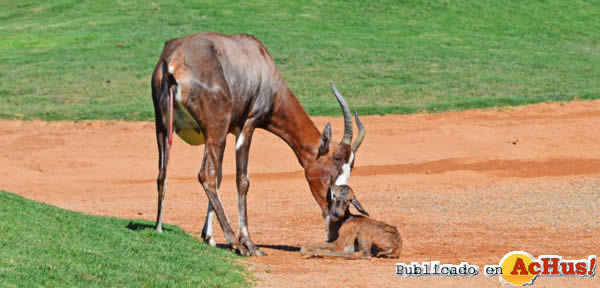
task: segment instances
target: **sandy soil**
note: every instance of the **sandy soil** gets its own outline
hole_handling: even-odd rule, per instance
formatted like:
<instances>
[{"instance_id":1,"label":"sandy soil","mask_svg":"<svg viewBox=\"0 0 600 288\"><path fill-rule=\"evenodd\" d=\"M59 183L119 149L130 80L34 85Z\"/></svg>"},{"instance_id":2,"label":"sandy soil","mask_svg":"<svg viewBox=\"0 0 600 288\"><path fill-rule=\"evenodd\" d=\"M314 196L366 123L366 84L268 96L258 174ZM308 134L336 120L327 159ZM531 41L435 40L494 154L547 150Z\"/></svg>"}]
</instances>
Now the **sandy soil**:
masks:
<instances>
[{"instance_id":1,"label":"sandy soil","mask_svg":"<svg viewBox=\"0 0 600 288\"><path fill-rule=\"evenodd\" d=\"M269 256L245 259L254 271L258 286L275 287L336 286L341 287L434 286L499 286L499 280L481 275L471 278L408 278L395 276L395 262L430 261L458 264L463 260L476 265L497 264L507 251L524 250L534 255L557 254L567 259L581 259L600 252L600 101L544 104L491 111L362 117L368 134L357 155L355 168L350 181L363 205L375 218L397 226L404 239L403 253L398 261L381 259L348 261L333 259L300 259L298 250L303 244L324 239L322 218L291 149L273 135L261 130L254 137L250 160L249 218L251 235ZM1 121L0 188L32 199L91 214L155 220L156 199L157 151L152 123L96 122L75 123ZM189 146L175 138L166 199L165 222L180 226L194 235L200 235L208 199L195 177L200 167L203 148ZM237 229L234 151L232 135L226 152L221 197L233 226ZM538 278L535 286L599 286L600 282L598 277L591 279L560 278ZM319 128L331 120L336 138L341 137L342 119L317 117L315 121ZM217 242L225 242L221 231L217 227Z\"/></svg>"}]
</instances>

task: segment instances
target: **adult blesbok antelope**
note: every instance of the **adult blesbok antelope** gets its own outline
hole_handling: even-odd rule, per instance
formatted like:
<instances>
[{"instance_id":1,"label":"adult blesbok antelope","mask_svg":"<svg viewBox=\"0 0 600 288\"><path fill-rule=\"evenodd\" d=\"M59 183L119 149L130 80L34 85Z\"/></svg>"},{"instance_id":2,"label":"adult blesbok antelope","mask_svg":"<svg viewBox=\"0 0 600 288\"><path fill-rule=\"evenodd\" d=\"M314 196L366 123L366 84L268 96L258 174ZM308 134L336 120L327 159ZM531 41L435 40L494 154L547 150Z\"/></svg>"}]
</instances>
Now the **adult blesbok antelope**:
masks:
<instances>
[{"instance_id":1,"label":"adult blesbok antelope","mask_svg":"<svg viewBox=\"0 0 600 288\"><path fill-rule=\"evenodd\" d=\"M330 145L331 129L328 122L321 134L278 72L271 56L263 44L250 34L226 35L215 33L202 33L170 40L166 43L152 76L151 86L155 111L156 131L159 155L158 204L156 231L162 232L162 211L167 182L167 169L173 129L186 143L193 145L205 145L203 160L198 177L209 199L207 215L202 234L203 239L214 246L212 235L212 219L215 212L227 242L242 255L264 255L251 240L247 226L246 196L249 188L248 171L248 155L254 129L263 128L280 137L292 148L305 172L312 194L322 210L323 218L329 214L326 200L328 189L335 184L341 185L347 183L354 160L354 156L364 137L365 130L356 114L356 120L359 131L356 141L351 146L352 134L352 121L349 106L332 83L332 89L342 109L344 117L344 137L338 145ZM220 200L218 190L221 181L222 161L228 132L236 135L236 181L238 193L239 241L235 236Z\"/></svg>"}]
</instances>

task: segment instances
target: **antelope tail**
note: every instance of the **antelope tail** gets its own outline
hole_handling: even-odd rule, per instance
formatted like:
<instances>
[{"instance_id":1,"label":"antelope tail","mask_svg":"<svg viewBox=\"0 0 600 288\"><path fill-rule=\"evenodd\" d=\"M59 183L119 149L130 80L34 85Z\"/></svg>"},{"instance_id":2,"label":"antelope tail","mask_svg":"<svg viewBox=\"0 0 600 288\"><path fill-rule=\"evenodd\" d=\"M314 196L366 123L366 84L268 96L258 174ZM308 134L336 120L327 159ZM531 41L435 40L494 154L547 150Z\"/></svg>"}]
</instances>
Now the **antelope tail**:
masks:
<instances>
[{"instance_id":1,"label":"antelope tail","mask_svg":"<svg viewBox=\"0 0 600 288\"><path fill-rule=\"evenodd\" d=\"M168 141L169 145L168 148L170 152L172 144L173 124L173 91L172 87L169 87L168 80L169 76L167 60L163 60L162 71L162 81L160 89L160 99L165 99L163 98L168 97L168 109L169 119L168 130L169 128L168 135Z\"/></svg>"}]
</instances>

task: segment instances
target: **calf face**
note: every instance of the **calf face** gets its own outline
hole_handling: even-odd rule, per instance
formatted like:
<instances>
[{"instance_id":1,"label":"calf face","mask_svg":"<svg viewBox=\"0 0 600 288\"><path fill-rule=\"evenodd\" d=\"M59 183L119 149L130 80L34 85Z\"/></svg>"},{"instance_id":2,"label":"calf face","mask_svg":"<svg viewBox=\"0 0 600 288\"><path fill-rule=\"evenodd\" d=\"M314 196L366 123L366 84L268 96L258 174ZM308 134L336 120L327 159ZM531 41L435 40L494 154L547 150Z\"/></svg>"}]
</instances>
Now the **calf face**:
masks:
<instances>
[{"instance_id":1,"label":"calf face","mask_svg":"<svg viewBox=\"0 0 600 288\"><path fill-rule=\"evenodd\" d=\"M349 206L351 204L361 213L367 216L369 216L368 212L364 209L360 203L356 198L353 192L352 188L346 185L334 186L333 190L329 191L328 203L330 212L330 221L334 222L346 217L350 215Z\"/></svg>"}]
</instances>

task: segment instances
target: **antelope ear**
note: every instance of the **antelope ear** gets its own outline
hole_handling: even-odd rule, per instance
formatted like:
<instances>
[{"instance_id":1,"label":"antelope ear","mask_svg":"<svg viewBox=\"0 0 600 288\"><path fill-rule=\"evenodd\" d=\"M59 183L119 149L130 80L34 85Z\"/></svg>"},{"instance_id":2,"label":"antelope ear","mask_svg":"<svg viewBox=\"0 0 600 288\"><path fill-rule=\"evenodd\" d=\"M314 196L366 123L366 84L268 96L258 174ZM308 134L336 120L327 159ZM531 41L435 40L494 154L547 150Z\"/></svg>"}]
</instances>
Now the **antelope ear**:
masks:
<instances>
[{"instance_id":1,"label":"antelope ear","mask_svg":"<svg viewBox=\"0 0 600 288\"><path fill-rule=\"evenodd\" d=\"M359 212L367 216L369 216L368 212L366 212L358 200L354 199L351 202Z\"/></svg>"},{"instance_id":2,"label":"antelope ear","mask_svg":"<svg viewBox=\"0 0 600 288\"><path fill-rule=\"evenodd\" d=\"M318 155L317 154L317 159L321 156L327 154L329 151L330 142L332 137L331 126L328 122L323 130L320 141Z\"/></svg>"}]
</instances>

